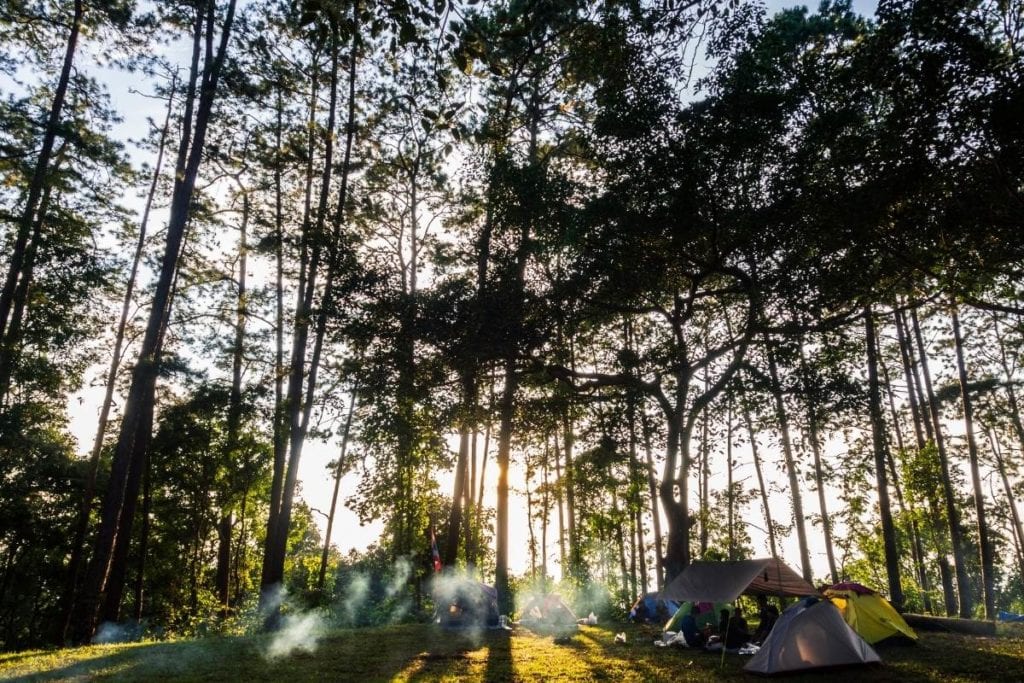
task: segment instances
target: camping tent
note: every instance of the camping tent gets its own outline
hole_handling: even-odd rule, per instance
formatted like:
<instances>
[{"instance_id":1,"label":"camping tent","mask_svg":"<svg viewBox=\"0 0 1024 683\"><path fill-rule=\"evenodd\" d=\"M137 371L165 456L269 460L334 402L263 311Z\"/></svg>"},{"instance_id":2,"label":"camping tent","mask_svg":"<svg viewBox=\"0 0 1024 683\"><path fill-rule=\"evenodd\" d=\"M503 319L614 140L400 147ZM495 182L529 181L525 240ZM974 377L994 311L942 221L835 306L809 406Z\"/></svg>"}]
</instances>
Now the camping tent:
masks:
<instances>
[{"instance_id":1,"label":"camping tent","mask_svg":"<svg viewBox=\"0 0 1024 683\"><path fill-rule=\"evenodd\" d=\"M570 635L578 630L577 619L575 614L557 594L550 593L531 597L520 611L520 623L537 633L552 635L557 637Z\"/></svg>"},{"instance_id":2,"label":"camping tent","mask_svg":"<svg viewBox=\"0 0 1024 683\"><path fill-rule=\"evenodd\" d=\"M793 570L779 560L769 558L765 559L718 562L698 561L692 563L665 588L660 595L663 599L686 601L732 602L742 594L757 595L792 596L799 597L818 594L814 587Z\"/></svg>"},{"instance_id":3,"label":"camping tent","mask_svg":"<svg viewBox=\"0 0 1024 683\"><path fill-rule=\"evenodd\" d=\"M731 615L733 610L732 604L720 603L697 602L698 614L695 618L696 625L699 630L709 625L718 628L721 610L726 609ZM663 631L679 632L682 619L691 611L694 602L686 601L681 604L673 616L665 625Z\"/></svg>"},{"instance_id":4,"label":"camping tent","mask_svg":"<svg viewBox=\"0 0 1024 683\"><path fill-rule=\"evenodd\" d=\"M679 606L678 602L659 599L657 592L650 592L637 599L629 613L629 620L639 623L662 623L675 614Z\"/></svg>"},{"instance_id":5,"label":"camping tent","mask_svg":"<svg viewBox=\"0 0 1024 683\"><path fill-rule=\"evenodd\" d=\"M441 584L442 588L435 586L436 622L447 628L481 628L487 626L495 627L498 623L497 592L493 587L467 579Z\"/></svg>"},{"instance_id":6,"label":"camping tent","mask_svg":"<svg viewBox=\"0 0 1024 683\"><path fill-rule=\"evenodd\" d=\"M762 674L771 674L825 667L877 663L881 661L876 652L846 624L836 607L829 601L811 597L803 599L785 610L760 649L745 666L745 670Z\"/></svg>"},{"instance_id":7,"label":"camping tent","mask_svg":"<svg viewBox=\"0 0 1024 683\"><path fill-rule=\"evenodd\" d=\"M876 592L857 583L849 582L835 585L825 590L824 595L834 603L847 623L870 645L890 637L901 636L915 641L918 637L913 630L888 602Z\"/></svg>"}]
</instances>

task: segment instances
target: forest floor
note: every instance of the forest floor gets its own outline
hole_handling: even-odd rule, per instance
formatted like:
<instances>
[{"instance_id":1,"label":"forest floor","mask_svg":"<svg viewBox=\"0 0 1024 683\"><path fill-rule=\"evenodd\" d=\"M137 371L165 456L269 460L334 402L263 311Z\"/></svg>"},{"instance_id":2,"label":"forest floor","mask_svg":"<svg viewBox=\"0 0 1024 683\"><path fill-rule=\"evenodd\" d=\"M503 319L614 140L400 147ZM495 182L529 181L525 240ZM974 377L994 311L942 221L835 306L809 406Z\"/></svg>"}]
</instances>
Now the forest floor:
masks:
<instances>
[{"instance_id":1,"label":"forest floor","mask_svg":"<svg viewBox=\"0 0 1024 683\"><path fill-rule=\"evenodd\" d=\"M556 644L551 637L540 637L522 629L474 634L450 633L429 625L406 625L372 629L327 631L315 640L292 640L283 647L309 646L272 657L273 637L211 637L198 640L91 646L78 648L0 654L0 679L34 681L144 680L181 681L208 680L237 681L513 681L678 681L757 680L741 670L749 657L727 654L723 663L720 655L678 648L660 648L652 645L658 631L649 627L615 624L584 627L566 643ZM1024 681L1024 628L1001 628L995 638L924 632L916 645L880 645L877 649L885 665L842 669L798 676L800 681L828 680L901 681ZM614 643L616 631L627 633L627 644Z\"/></svg>"}]
</instances>

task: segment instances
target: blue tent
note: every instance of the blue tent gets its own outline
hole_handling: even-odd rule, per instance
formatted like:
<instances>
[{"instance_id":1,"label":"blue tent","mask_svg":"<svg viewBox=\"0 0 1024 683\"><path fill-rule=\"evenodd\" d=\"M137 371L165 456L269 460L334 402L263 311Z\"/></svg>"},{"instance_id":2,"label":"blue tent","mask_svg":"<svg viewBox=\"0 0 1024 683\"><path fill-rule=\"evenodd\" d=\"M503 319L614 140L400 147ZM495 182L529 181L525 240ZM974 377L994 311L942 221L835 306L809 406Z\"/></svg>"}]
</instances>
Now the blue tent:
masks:
<instances>
[{"instance_id":1,"label":"blue tent","mask_svg":"<svg viewBox=\"0 0 1024 683\"><path fill-rule=\"evenodd\" d=\"M660 599L657 592L650 592L637 599L629 612L629 620L638 623L663 623L677 612L679 605L677 601Z\"/></svg>"}]
</instances>

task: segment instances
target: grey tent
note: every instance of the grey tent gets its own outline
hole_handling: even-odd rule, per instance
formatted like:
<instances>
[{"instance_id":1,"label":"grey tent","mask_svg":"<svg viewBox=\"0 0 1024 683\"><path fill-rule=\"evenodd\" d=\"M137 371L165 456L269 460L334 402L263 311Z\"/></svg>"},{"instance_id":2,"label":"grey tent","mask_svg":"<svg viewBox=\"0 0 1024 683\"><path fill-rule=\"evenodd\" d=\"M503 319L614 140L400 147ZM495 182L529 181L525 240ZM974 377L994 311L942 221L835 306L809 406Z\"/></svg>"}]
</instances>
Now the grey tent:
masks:
<instances>
[{"instance_id":1,"label":"grey tent","mask_svg":"<svg viewBox=\"0 0 1024 683\"><path fill-rule=\"evenodd\" d=\"M659 597L666 600L685 601L732 602L742 594L804 597L808 595L818 595L814 587L793 570L778 559L763 559L719 562L699 561L692 563L663 590Z\"/></svg>"},{"instance_id":2,"label":"grey tent","mask_svg":"<svg viewBox=\"0 0 1024 683\"><path fill-rule=\"evenodd\" d=\"M744 668L748 671L763 674L772 674L817 668L877 663L881 661L876 652L847 625L839 611L829 600L819 600L813 597L802 600L786 609L779 618L765 642Z\"/></svg>"}]
</instances>

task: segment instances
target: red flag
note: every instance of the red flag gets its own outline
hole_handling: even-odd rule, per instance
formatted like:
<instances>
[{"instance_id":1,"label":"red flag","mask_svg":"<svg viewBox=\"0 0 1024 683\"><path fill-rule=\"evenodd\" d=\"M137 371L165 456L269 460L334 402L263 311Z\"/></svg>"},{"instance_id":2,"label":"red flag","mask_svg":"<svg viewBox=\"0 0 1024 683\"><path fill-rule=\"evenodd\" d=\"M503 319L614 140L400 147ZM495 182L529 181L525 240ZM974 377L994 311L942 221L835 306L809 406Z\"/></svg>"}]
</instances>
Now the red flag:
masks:
<instances>
[{"instance_id":1,"label":"red flag","mask_svg":"<svg viewBox=\"0 0 1024 683\"><path fill-rule=\"evenodd\" d=\"M442 563L433 526L431 524L430 531L431 551L433 568L435 573L440 572L442 568Z\"/></svg>"}]
</instances>

